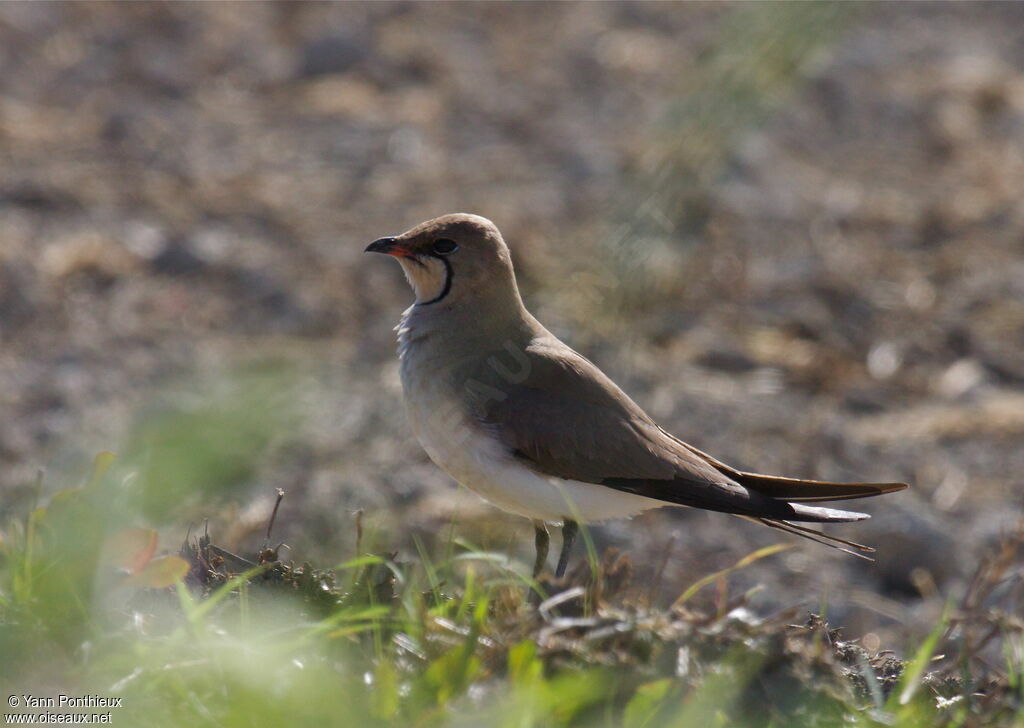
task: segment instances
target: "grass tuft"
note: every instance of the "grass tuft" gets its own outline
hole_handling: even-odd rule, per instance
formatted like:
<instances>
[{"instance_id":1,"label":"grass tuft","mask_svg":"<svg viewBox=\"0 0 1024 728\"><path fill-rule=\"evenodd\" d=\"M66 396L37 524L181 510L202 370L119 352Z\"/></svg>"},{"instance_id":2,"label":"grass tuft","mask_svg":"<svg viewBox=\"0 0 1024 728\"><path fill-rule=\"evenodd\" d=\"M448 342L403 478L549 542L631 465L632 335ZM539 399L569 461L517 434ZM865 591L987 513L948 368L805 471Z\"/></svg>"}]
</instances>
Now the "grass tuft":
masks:
<instances>
[{"instance_id":1,"label":"grass tuft","mask_svg":"<svg viewBox=\"0 0 1024 728\"><path fill-rule=\"evenodd\" d=\"M969 591L951 605L908 662L883 649L872 653L813 614L798 620L795 608L765 618L752 615L746 594L728 595L728 577L785 548L769 546L695 582L667 610L652 607L647 584L634 584L628 554L593 552L568 579L531 583L526 566L451 537L432 555L422 543L416 560L399 562L395 553L358 553L332 569L283 560L265 543L255 554L236 554L216 545L210 534L187 538L177 555L158 556L157 533L132 525L112 463L102 458L84 487L63 491L5 528L0 565L0 670L12 693L38 691L41 684L122 697L124 724L250 726L290 724L564 726L982 725L1021 721L1024 629L1019 619L998 608L1004 595L1022 586L1018 563L1024 528L1010 537L981 567ZM185 565L179 572L161 565L146 581L134 578L160 563ZM540 585L547 596L538 607L528 595ZM700 598L704 586L719 585L713 598Z\"/></svg>"}]
</instances>

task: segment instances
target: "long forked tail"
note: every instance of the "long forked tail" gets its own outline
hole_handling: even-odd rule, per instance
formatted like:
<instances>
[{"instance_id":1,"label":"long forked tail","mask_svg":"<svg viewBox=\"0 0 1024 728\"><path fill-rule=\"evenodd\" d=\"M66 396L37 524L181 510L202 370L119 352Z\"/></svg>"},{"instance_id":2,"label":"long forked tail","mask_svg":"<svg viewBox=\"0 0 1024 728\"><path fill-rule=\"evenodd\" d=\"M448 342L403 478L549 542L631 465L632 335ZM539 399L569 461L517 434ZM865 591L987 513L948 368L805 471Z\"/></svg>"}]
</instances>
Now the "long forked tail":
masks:
<instances>
[{"instance_id":1,"label":"long forked tail","mask_svg":"<svg viewBox=\"0 0 1024 728\"><path fill-rule=\"evenodd\" d=\"M739 472L732 476L744 486L768 497L781 499L790 503L795 511L828 512L832 509L801 505L800 503L841 500L870 497L900 491L908 488L906 484L897 482L885 483L839 483L823 481L812 481ZM864 553L873 553L874 549L868 546L826 534L808 527L780 519L760 518L760 522L770 527L816 542L862 559L874 561ZM858 520L869 518L868 514L856 514L862 518L825 518L818 522ZM854 512L839 511L836 513L846 515Z\"/></svg>"},{"instance_id":2,"label":"long forked tail","mask_svg":"<svg viewBox=\"0 0 1024 728\"><path fill-rule=\"evenodd\" d=\"M843 500L877 496L900 491L909 487L903 482L870 483L848 483L799 479L745 472L732 467L662 430L670 438L695 455L706 460L715 468L751 492L777 502L791 512L784 515L773 514L737 514L744 518L830 547L867 560L874 560L863 554L874 552L874 548L826 534L792 521L825 523L858 521L870 518L868 514L807 505L803 503Z\"/></svg>"},{"instance_id":3,"label":"long forked tail","mask_svg":"<svg viewBox=\"0 0 1024 728\"><path fill-rule=\"evenodd\" d=\"M874 561L864 553L871 553L875 550L868 546L836 537L791 521L804 521L824 523L863 520L869 518L868 514L804 505L802 503L841 500L870 497L903 490L909 486L902 483L839 483L823 481L812 481L739 472L729 474L745 487L769 498L783 500L790 505L797 517L784 519L762 517L754 519L768 526L818 543L866 560Z\"/></svg>"},{"instance_id":4,"label":"long forked tail","mask_svg":"<svg viewBox=\"0 0 1024 728\"><path fill-rule=\"evenodd\" d=\"M868 518L867 514L810 506L800 504L827 501L842 501L857 498L872 498L905 489L908 485L899 482L879 483L841 483L822 480L804 480L730 470L729 474L737 482L763 496L784 501L792 506L795 512L809 517L791 519L822 523L861 520ZM874 561L864 553L875 553L871 547L827 534L809 527L778 518L748 518L775 528L867 561Z\"/></svg>"}]
</instances>

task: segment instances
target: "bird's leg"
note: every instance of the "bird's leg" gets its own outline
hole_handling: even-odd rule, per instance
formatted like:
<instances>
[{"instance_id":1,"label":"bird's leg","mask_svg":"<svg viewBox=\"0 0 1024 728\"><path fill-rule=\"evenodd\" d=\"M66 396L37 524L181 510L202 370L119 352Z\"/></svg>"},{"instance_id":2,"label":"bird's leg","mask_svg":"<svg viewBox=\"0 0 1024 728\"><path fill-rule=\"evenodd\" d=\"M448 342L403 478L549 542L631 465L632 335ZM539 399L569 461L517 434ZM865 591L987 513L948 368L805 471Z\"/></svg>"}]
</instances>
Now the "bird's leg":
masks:
<instances>
[{"instance_id":1,"label":"bird's leg","mask_svg":"<svg viewBox=\"0 0 1024 728\"><path fill-rule=\"evenodd\" d=\"M563 524L562 529L562 547L556 571L556 578L560 578L563 576L568 563L571 548L578 532L578 525L576 521L566 519Z\"/></svg>"},{"instance_id":2,"label":"bird's leg","mask_svg":"<svg viewBox=\"0 0 1024 728\"><path fill-rule=\"evenodd\" d=\"M535 532L535 540L536 556L532 574L534 579L539 575L545 564L548 556L550 539L548 530L544 522L539 520L534 520Z\"/></svg>"}]
</instances>

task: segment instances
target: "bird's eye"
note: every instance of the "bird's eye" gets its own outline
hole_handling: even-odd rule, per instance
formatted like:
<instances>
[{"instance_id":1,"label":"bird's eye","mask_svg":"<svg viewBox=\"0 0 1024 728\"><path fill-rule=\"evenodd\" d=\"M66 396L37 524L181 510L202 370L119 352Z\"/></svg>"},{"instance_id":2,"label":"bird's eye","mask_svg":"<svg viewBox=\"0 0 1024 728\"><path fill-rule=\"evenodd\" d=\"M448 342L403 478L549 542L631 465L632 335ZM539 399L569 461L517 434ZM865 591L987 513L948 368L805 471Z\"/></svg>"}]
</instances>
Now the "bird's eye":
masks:
<instances>
[{"instance_id":1,"label":"bird's eye","mask_svg":"<svg viewBox=\"0 0 1024 728\"><path fill-rule=\"evenodd\" d=\"M440 255L446 255L451 253L458 249L458 245L452 240L443 238L436 240L433 244L433 252Z\"/></svg>"}]
</instances>

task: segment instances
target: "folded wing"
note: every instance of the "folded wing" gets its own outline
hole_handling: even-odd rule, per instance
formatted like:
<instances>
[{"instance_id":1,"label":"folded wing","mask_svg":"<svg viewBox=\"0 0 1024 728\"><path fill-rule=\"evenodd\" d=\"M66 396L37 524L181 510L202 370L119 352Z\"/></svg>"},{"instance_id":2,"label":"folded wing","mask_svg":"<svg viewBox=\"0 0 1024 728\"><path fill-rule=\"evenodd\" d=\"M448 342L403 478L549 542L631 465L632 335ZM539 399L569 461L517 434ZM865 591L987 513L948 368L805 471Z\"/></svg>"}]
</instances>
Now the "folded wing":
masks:
<instances>
[{"instance_id":1,"label":"folded wing","mask_svg":"<svg viewBox=\"0 0 1024 728\"><path fill-rule=\"evenodd\" d=\"M671 503L744 516L814 540L824 539L859 548L855 545L787 522L840 522L867 519L867 514L807 505L803 503L869 497L906 488L903 483L829 483L747 473L730 467L665 432L593 364L552 337L538 339L527 348L528 374L520 381L506 382L484 368L473 373L474 381L487 380L478 390L487 394L472 401L473 414L495 433L511 454L541 474L592 483Z\"/></svg>"}]
</instances>

